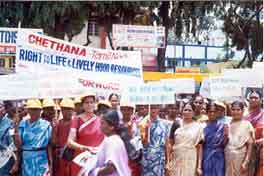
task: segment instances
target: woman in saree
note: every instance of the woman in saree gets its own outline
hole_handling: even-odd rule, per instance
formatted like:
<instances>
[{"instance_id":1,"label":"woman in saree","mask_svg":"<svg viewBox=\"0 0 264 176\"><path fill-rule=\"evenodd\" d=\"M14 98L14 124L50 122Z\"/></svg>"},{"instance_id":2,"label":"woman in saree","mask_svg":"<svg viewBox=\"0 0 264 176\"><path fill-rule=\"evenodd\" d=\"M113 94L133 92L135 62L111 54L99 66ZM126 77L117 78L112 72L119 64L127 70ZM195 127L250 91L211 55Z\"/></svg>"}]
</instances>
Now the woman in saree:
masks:
<instances>
[{"instance_id":1,"label":"woman in saree","mask_svg":"<svg viewBox=\"0 0 264 176\"><path fill-rule=\"evenodd\" d=\"M224 176L225 174L225 168L224 151L225 143L226 145L227 133L228 127L219 121L217 119L217 109L215 103L211 102L207 105L206 109L208 117L208 120L203 133L204 137L203 142L203 152L202 166L203 176Z\"/></svg>"},{"instance_id":2,"label":"woman in saree","mask_svg":"<svg viewBox=\"0 0 264 176\"><path fill-rule=\"evenodd\" d=\"M22 176L43 176L48 174L48 173L52 174L52 167L53 163L52 156L52 152L50 144L52 133L52 129L51 124L47 121L41 118L41 112L42 106L40 100L27 100L27 107L30 119L25 119L20 122L18 127L18 131L19 137L17 135L15 139L19 149L20 149L22 158L20 158L22 173L21 171Z\"/></svg>"},{"instance_id":3,"label":"woman in saree","mask_svg":"<svg viewBox=\"0 0 264 176\"><path fill-rule=\"evenodd\" d=\"M68 98L63 98L60 104L61 109L63 118L59 120L57 125L54 129L53 143L55 144L55 149L54 168L54 175L57 176L71 176L71 169L70 171L71 166L71 162L67 161L62 158L62 153L67 143L71 122L72 117L74 108L74 103L72 99Z\"/></svg>"},{"instance_id":4,"label":"woman in saree","mask_svg":"<svg viewBox=\"0 0 264 176\"><path fill-rule=\"evenodd\" d=\"M263 124L264 119L264 114L263 110L261 106L262 96L258 91L252 91L249 95L249 113L245 118L245 120L248 120L253 126L255 129L259 124Z\"/></svg>"},{"instance_id":5,"label":"woman in saree","mask_svg":"<svg viewBox=\"0 0 264 176\"><path fill-rule=\"evenodd\" d=\"M126 129L127 127L128 134L131 139L131 140L135 141L136 139L137 143L135 144L137 148L143 145L142 144L140 138L140 133L135 121L133 121L134 105L130 103L126 102L122 102L121 105L121 111L123 115L123 120L124 124L123 124ZM129 166L131 170L132 173L130 174L133 176L140 176L141 170L140 164L137 162L130 160L129 161Z\"/></svg>"},{"instance_id":6,"label":"woman in saree","mask_svg":"<svg viewBox=\"0 0 264 176\"><path fill-rule=\"evenodd\" d=\"M106 137L104 141L103 142L102 147L99 151L97 155L97 161L95 169L89 174L87 175L92 176L131 176L131 172L128 165L128 157L125 145L119 134L119 119L118 114L116 110L110 110L105 114L103 116L101 122L101 128Z\"/></svg>"},{"instance_id":7,"label":"woman in saree","mask_svg":"<svg viewBox=\"0 0 264 176\"><path fill-rule=\"evenodd\" d=\"M76 117L71 121L70 134L69 132L68 143L67 145L71 148L75 150L75 152L74 156L76 156L81 153L88 150L89 151L93 150L94 147L99 147L99 146L102 142L104 138L104 135L101 130L101 125L100 118L94 114L96 97L96 94L92 93L88 93L83 96L82 96L81 100L84 112ZM77 176L81 169L78 165L72 162L71 169L71 176Z\"/></svg>"},{"instance_id":8,"label":"woman in saree","mask_svg":"<svg viewBox=\"0 0 264 176\"><path fill-rule=\"evenodd\" d=\"M165 154L166 148L166 143L168 139L171 126L171 124L168 120L160 119L159 114L160 105L152 104L154 105L150 105L150 116L143 120L142 121L139 126L140 127L141 137L143 145L143 150L142 169L142 173L141 171L142 176L164 176L165 174L166 152Z\"/></svg>"},{"instance_id":9,"label":"woman in saree","mask_svg":"<svg viewBox=\"0 0 264 176\"><path fill-rule=\"evenodd\" d=\"M244 118L247 120L252 124L255 130L255 135L256 139L255 144L253 155L253 159L252 160L251 165L257 165L256 171L256 175L258 176L262 176L264 167L263 166L263 127L264 123L263 120L264 112L261 106L262 95L257 91L251 91L249 95L249 114ZM254 157L255 155L255 159Z\"/></svg>"},{"instance_id":10,"label":"woman in saree","mask_svg":"<svg viewBox=\"0 0 264 176\"><path fill-rule=\"evenodd\" d=\"M188 103L183 106L182 114L183 116L183 122L182 126L176 129L174 133L174 142L172 155L169 162L167 166L170 176L195 176L196 174L201 175L203 170L201 169L202 165L201 145L199 144L202 139L203 129L201 124L193 120L195 106L190 103Z\"/></svg>"},{"instance_id":11,"label":"woman in saree","mask_svg":"<svg viewBox=\"0 0 264 176\"><path fill-rule=\"evenodd\" d=\"M257 147L257 152L256 152L258 155L259 156L257 165L256 176L263 176L263 168L264 170L263 161L263 141L264 143L263 136L263 127L264 125L262 124L259 125L258 124L255 130L255 138L256 136L255 144Z\"/></svg>"},{"instance_id":12,"label":"woman in saree","mask_svg":"<svg viewBox=\"0 0 264 176\"><path fill-rule=\"evenodd\" d=\"M248 163L249 165L254 138L254 131L253 127L250 122L247 121L242 119L244 111L244 105L241 101L236 101L231 104L231 110L232 118L233 118L231 122L230 127L228 138L228 142L225 149L225 175L228 176L248 176L249 174L250 169Z\"/></svg>"}]
</instances>

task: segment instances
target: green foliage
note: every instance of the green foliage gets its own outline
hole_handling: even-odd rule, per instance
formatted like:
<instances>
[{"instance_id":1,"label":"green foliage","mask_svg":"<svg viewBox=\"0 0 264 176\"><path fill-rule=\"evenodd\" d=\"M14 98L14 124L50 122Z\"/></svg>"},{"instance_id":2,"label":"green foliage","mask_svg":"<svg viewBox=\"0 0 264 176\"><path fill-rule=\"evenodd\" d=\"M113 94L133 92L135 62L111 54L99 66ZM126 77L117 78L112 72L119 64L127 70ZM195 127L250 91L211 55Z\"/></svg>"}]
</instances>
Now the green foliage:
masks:
<instances>
[{"instance_id":1,"label":"green foliage","mask_svg":"<svg viewBox=\"0 0 264 176\"><path fill-rule=\"evenodd\" d=\"M0 2L0 9L1 12L0 17L0 22L1 26L12 27L17 27L19 22L21 22L21 27L30 28L43 28L45 33L52 36L64 39L66 33L70 38L75 35L81 32L84 26L84 22L87 18L87 11L88 3L84 2L53 2L35 1L33 2Z\"/></svg>"},{"instance_id":2,"label":"green foliage","mask_svg":"<svg viewBox=\"0 0 264 176\"><path fill-rule=\"evenodd\" d=\"M153 25L154 20L159 25L165 26L167 34L170 28L174 30L176 41L198 41L202 32L207 32L207 39L210 31L214 30L216 26L217 20L224 20L223 30L231 40L230 46L235 47L239 50L246 50L246 56L243 60L247 61L249 67L263 52L263 23L260 22L260 11L263 8L262 1L243 2L241 1L170 1L172 2L164 1L160 2L154 1L124 1L120 2L116 1L99 1L95 2L91 1L83 2L73 1L55 2L49 1L26 1L24 2L0 2L0 26L9 27L17 27L19 23L26 28L43 28L45 33L55 37L64 39L65 34L71 40L73 36L79 34L83 28L85 23L92 14L98 17L96 19L100 25L104 26L111 41L111 36L112 24L130 24ZM164 64L163 60L165 55L165 50L159 50L159 64ZM158 9L158 14L154 14L154 9Z\"/></svg>"},{"instance_id":3,"label":"green foliage","mask_svg":"<svg viewBox=\"0 0 264 176\"><path fill-rule=\"evenodd\" d=\"M258 57L263 54L263 24L260 20L260 12L263 11L262 1L255 1L253 2L234 2L230 3L230 6L224 16L224 24L223 31L231 38L232 42L232 46L237 48L237 50L246 50L245 55L241 62L237 65L239 66L246 65L250 68L255 60L256 61Z\"/></svg>"}]
</instances>

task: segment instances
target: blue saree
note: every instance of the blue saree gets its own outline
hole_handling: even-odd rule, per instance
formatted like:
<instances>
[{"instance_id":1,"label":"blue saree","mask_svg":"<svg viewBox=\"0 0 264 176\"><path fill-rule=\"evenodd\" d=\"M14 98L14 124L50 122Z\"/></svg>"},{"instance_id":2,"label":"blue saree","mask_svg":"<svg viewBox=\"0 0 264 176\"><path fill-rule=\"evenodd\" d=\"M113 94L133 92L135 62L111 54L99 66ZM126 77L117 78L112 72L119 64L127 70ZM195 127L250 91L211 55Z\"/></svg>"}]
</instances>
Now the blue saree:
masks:
<instances>
[{"instance_id":1,"label":"blue saree","mask_svg":"<svg viewBox=\"0 0 264 176\"><path fill-rule=\"evenodd\" d=\"M204 134L203 155L202 166L203 168L203 176L224 176L225 174L225 167L224 146L224 124L216 120L216 121L212 122L208 122L205 128L204 129Z\"/></svg>"},{"instance_id":2,"label":"blue saree","mask_svg":"<svg viewBox=\"0 0 264 176\"><path fill-rule=\"evenodd\" d=\"M158 118L151 123L150 132L150 140L148 145L144 147L143 151L143 155L142 168L143 169L142 176L165 176L165 146L166 140L169 136L169 132L172 124L165 120Z\"/></svg>"}]
</instances>

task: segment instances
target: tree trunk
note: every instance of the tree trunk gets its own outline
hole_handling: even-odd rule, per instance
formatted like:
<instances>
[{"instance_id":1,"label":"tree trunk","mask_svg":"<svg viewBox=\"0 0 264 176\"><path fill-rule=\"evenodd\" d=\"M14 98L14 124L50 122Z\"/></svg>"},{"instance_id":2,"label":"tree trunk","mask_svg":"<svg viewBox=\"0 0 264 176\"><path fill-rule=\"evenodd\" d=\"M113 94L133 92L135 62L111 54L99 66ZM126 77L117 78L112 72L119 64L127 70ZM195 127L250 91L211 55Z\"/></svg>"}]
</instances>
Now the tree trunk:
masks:
<instances>
[{"instance_id":1,"label":"tree trunk","mask_svg":"<svg viewBox=\"0 0 264 176\"><path fill-rule=\"evenodd\" d=\"M165 67L165 58L167 43L168 31L170 23L169 20L169 12L170 2L166 1L163 1L160 8L160 15L162 19L162 24L165 28L165 44L164 48L159 48L158 51L157 59L158 63L158 68L160 72L165 72L166 68Z\"/></svg>"},{"instance_id":2,"label":"tree trunk","mask_svg":"<svg viewBox=\"0 0 264 176\"><path fill-rule=\"evenodd\" d=\"M259 53L263 53L263 27L261 26L260 17L260 10L258 9L263 9L259 7L263 4L258 4L256 5L257 9L256 19L257 23L256 37L257 51L255 55L254 53L254 61L257 60L257 55L258 57Z\"/></svg>"},{"instance_id":3,"label":"tree trunk","mask_svg":"<svg viewBox=\"0 0 264 176\"><path fill-rule=\"evenodd\" d=\"M165 58L167 43L168 29L169 28L165 27L165 47L163 48L159 48L158 51L157 59L158 63L158 69L160 72L164 72L166 71L165 64Z\"/></svg>"},{"instance_id":4,"label":"tree trunk","mask_svg":"<svg viewBox=\"0 0 264 176\"><path fill-rule=\"evenodd\" d=\"M87 42L83 45L86 46L87 46L91 43L92 43L89 37L89 26L88 28L89 24L89 20L91 16L91 12L89 9L87 20L87 25L86 38Z\"/></svg>"},{"instance_id":5,"label":"tree trunk","mask_svg":"<svg viewBox=\"0 0 264 176\"><path fill-rule=\"evenodd\" d=\"M64 40L65 34L64 26L62 22L61 21L61 17L59 15L55 15L55 28L53 32L54 32L53 35L56 39L57 38Z\"/></svg>"}]
</instances>

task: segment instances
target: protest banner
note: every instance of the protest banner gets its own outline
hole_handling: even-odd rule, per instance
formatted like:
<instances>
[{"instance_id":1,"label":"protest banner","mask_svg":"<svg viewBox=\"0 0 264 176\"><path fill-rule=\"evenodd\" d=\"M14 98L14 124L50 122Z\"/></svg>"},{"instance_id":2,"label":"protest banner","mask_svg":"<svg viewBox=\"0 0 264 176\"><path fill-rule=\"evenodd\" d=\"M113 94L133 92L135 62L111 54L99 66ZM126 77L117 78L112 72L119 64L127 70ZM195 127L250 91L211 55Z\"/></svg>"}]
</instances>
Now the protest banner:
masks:
<instances>
[{"instance_id":1,"label":"protest banner","mask_svg":"<svg viewBox=\"0 0 264 176\"><path fill-rule=\"evenodd\" d=\"M242 91L240 83L239 85L239 80L235 78L231 77L211 77L213 78L209 78L210 82L210 93L213 98L231 97L238 96L242 96Z\"/></svg>"},{"instance_id":2,"label":"protest banner","mask_svg":"<svg viewBox=\"0 0 264 176\"><path fill-rule=\"evenodd\" d=\"M29 72L34 73L52 71L69 71L72 73L83 74L85 79L96 78L103 78L107 75L111 81L116 82L121 80L126 81L143 81L141 54L139 51L121 51L98 49L86 47L74 44L68 42L43 35L34 33L27 31L19 31L18 34L17 44L16 67L16 72Z\"/></svg>"},{"instance_id":3,"label":"protest banner","mask_svg":"<svg viewBox=\"0 0 264 176\"><path fill-rule=\"evenodd\" d=\"M111 82L107 75L101 80L96 77L85 78L83 75L76 74L69 72L64 71L60 72L54 71L56 72L43 72L34 74L26 73L21 73L9 75L5 75L0 77L0 84L2 85L0 88L0 94L1 100L14 100L34 98L56 98L71 97L75 97L79 96L88 91L93 91L97 93L97 95L108 97L109 94L114 92L119 94L123 88L120 83L115 82Z\"/></svg>"},{"instance_id":4,"label":"protest banner","mask_svg":"<svg viewBox=\"0 0 264 176\"><path fill-rule=\"evenodd\" d=\"M132 25L128 25L114 24L113 27L113 42L114 46L132 47L139 48L164 48L165 46L165 28L161 26L152 26Z\"/></svg>"},{"instance_id":5,"label":"protest banner","mask_svg":"<svg viewBox=\"0 0 264 176\"><path fill-rule=\"evenodd\" d=\"M16 46L17 36L18 30L22 30L29 31L35 33L43 33L43 30L41 29L23 28L5 28L1 27L0 30L0 55L5 54L15 54L16 52Z\"/></svg>"},{"instance_id":6,"label":"protest banner","mask_svg":"<svg viewBox=\"0 0 264 176\"><path fill-rule=\"evenodd\" d=\"M175 103L175 99L174 86L164 84L160 82L153 82L149 83L141 84L127 86L127 88L123 90L122 97L121 96L122 101L129 102L135 104L171 104Z\"/></svg>"},{"instance_id":7,"label":"protest banner","mask_svg":"<svg viewBox=\"0 0 264 176\"><path fill-rule=\"evenodd\" d=\"M200 95L207 98L211 98L210 85L210 83L209 78L205 78L202 82L199 93Z\"/></svg>"},{"instance_id":8,"label":"protest banner","mask_svg":"<svg viewBox=\"0 0 264 176\"><path fill-rule=\"evenodd\" d=\"M200 95L201 95L204 97L212 99L216 99L232 97L236 97L242 96L242 88L240 84L238 79L231 77L217 76L219 77L211 77L207 79L205 79L202 83L200 91Z\"/></svg>"},{"instance_id":9,"label":"protest banner","mask_svg":"<svg viewBox=\"0 0 264 176\"><path fill-rule=\"evenodd\" d=\"M195 82L194 78L180 78L178 79L161 79L160 82L168 86L169 84L172 88L173 86L173 92L179 94L179 93L190 94L194 94L195 92Z\"/></svg>"},{"instance_id":10,"label":"protest banner","mask_svg":"<svg viewBox=\"0 0 264 176\"><path fill-rule=\"evenodd\" d=\"M239 84L243 87L256 87L260 88L262 87L262 83L264 79L263 74L264 74L263 69L224 69L223 72L223 76L226 76L234 78L239 80Z\"/></svg>"}]
</instances>

